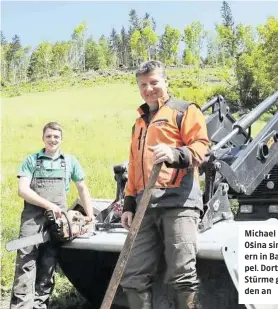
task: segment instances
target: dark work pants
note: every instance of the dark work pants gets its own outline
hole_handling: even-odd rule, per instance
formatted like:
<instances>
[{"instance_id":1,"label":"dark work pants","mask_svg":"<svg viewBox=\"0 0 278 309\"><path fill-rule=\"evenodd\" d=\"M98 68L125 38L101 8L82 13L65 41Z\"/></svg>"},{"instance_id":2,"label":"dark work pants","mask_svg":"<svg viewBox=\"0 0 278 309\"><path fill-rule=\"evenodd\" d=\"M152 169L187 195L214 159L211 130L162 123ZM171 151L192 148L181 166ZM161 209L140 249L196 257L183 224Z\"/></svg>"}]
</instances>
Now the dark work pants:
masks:
<instances>
[{"instance_id":1,"label":"dark work pants","mask_svg":"<svg viewBox=\"0 0 278 309\"><path fill-rule=\"evenodd\" d=\"M124 291L135 290L139 292L144 291L150 288L159 266L161 256L164 256L166 267L164 279L164 283L172 285L175 290L181 290L190 292L197 291L198 283L196 269L197 239L197 231L199 216L199 210L184 208L161 208L159 209L149 209L147 210L130 255L121 283Z\"/></svg>"},{"instance_id":2,"label":"dark work pants","mask_svg":"<svg viewBox=\"0 0 278 309\"><path fill-rule=\"evenodd\" d=\"M29 309L44 309L48 308L49 300L50 295L54 287L54 273L57 263L57 253L55 247L48 242L47 243L35 246L31 246L18 250L16 260L15 278L12 291L10 309L16 309L20 308ZM36 234L41 231L45 220L42 209L38 208L34 211L34 206L31 212L31 208L24 209L22 215L21 220L20 237L24 237Z\"/></svg>"}]
</instances>

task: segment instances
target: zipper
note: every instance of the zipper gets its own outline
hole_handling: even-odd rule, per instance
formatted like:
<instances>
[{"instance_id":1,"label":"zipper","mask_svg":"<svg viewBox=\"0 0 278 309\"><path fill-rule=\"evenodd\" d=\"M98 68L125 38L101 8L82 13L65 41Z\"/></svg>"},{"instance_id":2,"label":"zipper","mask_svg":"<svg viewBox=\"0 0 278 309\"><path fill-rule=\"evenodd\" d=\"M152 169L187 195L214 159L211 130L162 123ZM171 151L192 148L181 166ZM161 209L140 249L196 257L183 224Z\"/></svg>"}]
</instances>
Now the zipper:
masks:
<instances>
[{"instance_id":1,"label":"zipper","mask_svg":"<svg viewBox=\"0 0 278 309\"><path fill-rule=\"evenodd\" d=\"M176 171L176 172L171 184L174 185L177 179L178 175L180 171L179 167Z\"/></svg>"},{"instance_id":2,"label":"zipper","mask_svg":"<svg viewBox=\"0 0 278 309\"><path fill-rule=\"evenodd\" d=\"M146 129L144 136L143 137L143 142L142 157L141 162L142 168L143 184L145 190L145 181L144 166L144 155L145 143L147 132L149 125L148 123Z\"/></svg>"},{"instance_id":3,"label":"zipper","mask_svg":"<svg viewBox=\"0 0 278 309\"><path fill-rule=\"evenodd\" d=\"M138 138L138 152L140 149L141 140L142 136L142 132L143 128L141 126L140 132Z\"/></svg>"}]
</instances>

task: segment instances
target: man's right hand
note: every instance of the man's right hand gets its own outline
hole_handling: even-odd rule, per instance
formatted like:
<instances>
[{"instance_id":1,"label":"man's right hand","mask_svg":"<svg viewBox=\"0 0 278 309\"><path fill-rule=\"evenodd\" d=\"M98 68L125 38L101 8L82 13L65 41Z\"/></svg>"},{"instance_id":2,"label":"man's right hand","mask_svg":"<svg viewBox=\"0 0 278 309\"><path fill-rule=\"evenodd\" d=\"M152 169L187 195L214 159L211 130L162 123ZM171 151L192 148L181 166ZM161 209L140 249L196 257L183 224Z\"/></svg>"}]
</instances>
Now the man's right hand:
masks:
<instances>
[{"instance_id":1,"label":"man's right hand","mask_svg":"<svg viewBox=\"0 0 278 309\"><path fill-rule=\"evenodd\" d=\"M129 230L133 220L134 215L133 212L127 211L123 213L121 217L121 223L124 228L128 230Z\"/></svg>"},{"instance_id":2,"label":"man's right hand","mask_svg":"<svg viewBox=\"0 0 278 309\"><path fill-rule=\"evenodd\" d=\"M46 209L47 210L52 210L56 218L60 218L62 216L61 209L60 207L53 203L49 203Z\"/></svg>"}]
</instances>

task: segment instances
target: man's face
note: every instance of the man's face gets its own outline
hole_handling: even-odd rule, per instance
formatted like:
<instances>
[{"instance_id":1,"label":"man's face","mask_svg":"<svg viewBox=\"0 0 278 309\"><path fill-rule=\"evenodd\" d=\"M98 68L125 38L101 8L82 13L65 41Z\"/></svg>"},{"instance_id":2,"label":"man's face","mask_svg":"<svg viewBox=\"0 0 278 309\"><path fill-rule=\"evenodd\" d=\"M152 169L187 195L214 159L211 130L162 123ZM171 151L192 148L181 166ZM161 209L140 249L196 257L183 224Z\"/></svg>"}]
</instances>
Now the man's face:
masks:
<instances>
[{"instance_id":1,"label":"man's face","mask_svg":"<svg viewBox=\"0 0 278 309\"><path fill-rule=\"evenodd\" d=\"M55 130L48 128L47 128L43 136L43 141L45 145L45 151L51 153L55 153L60 147L61 142L62 140L61 133L59 130Z\"/></svg>"},{"instance_id":2,"label":"man's face","mask_svg":"<svg viewBox=\"0 0 278 309\"><path fill-rule=\"evenodd\" d=\"M157 106L158 102L158 99L163 97L167 95L168 84L166 80L163 76L163 74L161 70L158 69L154 71L137 77L137 82L140 92L141 95L143 99L150 107L153 106Z\"/></svg>"}]
</instances>

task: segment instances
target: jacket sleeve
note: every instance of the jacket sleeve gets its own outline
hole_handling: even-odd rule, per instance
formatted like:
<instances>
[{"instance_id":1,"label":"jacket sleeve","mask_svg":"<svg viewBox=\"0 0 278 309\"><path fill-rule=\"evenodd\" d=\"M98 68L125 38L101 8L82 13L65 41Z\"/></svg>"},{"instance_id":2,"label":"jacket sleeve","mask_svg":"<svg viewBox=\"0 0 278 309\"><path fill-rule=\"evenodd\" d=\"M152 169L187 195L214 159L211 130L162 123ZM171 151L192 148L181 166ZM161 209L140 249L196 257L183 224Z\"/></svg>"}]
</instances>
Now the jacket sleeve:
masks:
<instances>
[{"instance_id":1,"label":"jacket sleeve","mask_svg":"<svg viewBox=\"0 0 278 309\"><path fill-rule=\"evenodd\" d=\"M135 198L136 194L135 185L134 174L135 176L134 169L134 160L133 151L132 149L134 126L132 132L132 137L130 147L129 163L128 168L128 179L125 188L125 196L124 201L123 212L128 211L135 213L136 207L136 202Z\"/></svg>"},{"instance_id":2,"label":"jacket sleeve","mask_svg":"<svg viewBox=\"0 0 278 309\"><path fill-rule=\"evenodd\" d=\"M207 134L207 128L205 118L203 114L199 108L194 104L189 106L182 119L180 133L185 146L177 148L173 148L174 158L174 162L171 164L165 164L169 167L176 168L182 168L195 167L199 166L203 163L205 156L209 149L210 143Z\"/></svg>"}]
</instances>

